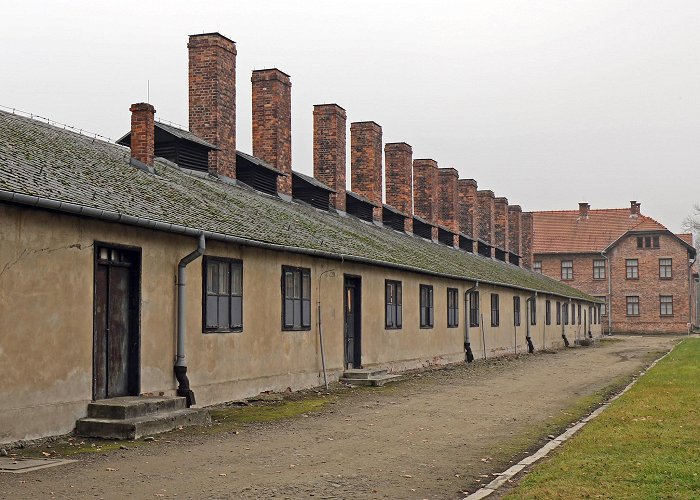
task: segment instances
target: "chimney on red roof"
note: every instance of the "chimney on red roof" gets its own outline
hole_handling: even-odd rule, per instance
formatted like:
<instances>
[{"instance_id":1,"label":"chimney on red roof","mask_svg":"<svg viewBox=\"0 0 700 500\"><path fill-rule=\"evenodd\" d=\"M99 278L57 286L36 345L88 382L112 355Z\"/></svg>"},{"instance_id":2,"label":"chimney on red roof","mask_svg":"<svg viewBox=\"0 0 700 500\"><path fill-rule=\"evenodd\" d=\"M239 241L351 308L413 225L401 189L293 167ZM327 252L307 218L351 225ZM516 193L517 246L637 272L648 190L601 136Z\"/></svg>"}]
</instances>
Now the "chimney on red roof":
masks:
<instances>
[{"instance_id":1,"label":"chimney on red roof","mask_svg":"<svg viewBox=\"0 0 700 500\"><path fill-rule=\"evenodd\" d=\"M151 167L154 165L154 144L155 134L154 119L155 109L151 104L145 103L136 103L131 105L130 109L131 113L131 135L130 139L131 157Z\"/></svg>"},{"instance_id":2,"label":"chimney on red roof","mask_svg":"<svg viewBox=\"0 0 700 500\"><path fill-rule=\"evenodd\" d=\"M533 212L523 212L521 218L521 233L522 255L522 266L528 269L532 269L533 259L533 236L534 232L533 219Z\"/></svg>"},{"instance_id":3,"label":"chimney on red roof","mask_svg":"<svg viewBox=\"0 0 700 500\"><path fill-rule=\"evenodd\" d=\"M454 233L459 232L458 215L459 206L458 203L458 171L453 168L439 168L438 173L439 188L438 195L438 223L447 228Z\"/></svg>"},{"instance_id":4,"label":"chimney on red roof","mask_svg":"<svg viewBox=\"0 0 700 500\"><path fill-rule=\"evenodd\" d=\"M438 165L436 161L431 159L414 159L413 164L414 214L423 219L432 225L432 239L436 240L438 237L438 228L435 226L438 222Z\"/></svg>"},{"instance_id":5,"label":"chimney on red roof","mask_svg":"<svg viewBox=\"0 0 700 500\"><path fill-rule=\"evenodd\" d=\"M630 202L630 217L638 217L640 214L640 209L641 203L638 202L634 200L633 200L631 201Z\"/></svg>"},{"instance_id":6,"label":"chimney on red roof","mask_svg":"<svg viewBox=\"0 0 700 500\"><path fill-rule=\"evenodd\" d=\"M522 210L519 205L509 205L508 208L509 243L509 252L522 256L522 245L521 230Z\"/></svg>"},{"instance_id":7,"label":"chimney on red roof","mask_svg":"<svg viewBox=\"0 0 700 500\"><path fill-rule=\"evenodd\" d=\"M477 193L476 220L475 227L475 236L490 245L494 245L493 233L495 218L495 209L494 202L495 196L492 190L479 190Z\"/></svg>"},{"instance_id":8,"label":"chimney on red roof","mask_svg":"<svg viewBox=\"0 0 700 500\"><path fill-rule=\"evenodd\" d=\"M413 202L412 159L412 147L408 144L404 142L398 143L387 143L384 148L385 162L386 188L386 203L398 210L407 216L405 220L405 230L411 232L412 228Z\"/></svg>"},{"instance_id":9,"label":"chimney on red roof","mask_svg":"<svg viewBox=\"0 0 700 500\"><path fill-rule=\"evenodd\" d=\"M477 232L474 227L476 205L477 203L477 191L478 187L477 182L473 179L458 179L458 186L459 208L459 230L470 238L474 238Z\"/></svg>"},{"instance_id":10,"label":"chimney on red roof","mask_svg":"<svg viewBox=\"0 0 700 500\"><path fill-rule=\"evenodd\" d=\"M587 219L589 215L590 205L586 202L580 202L579 205L579 219Z\"/></svg>"},{"instance_id":11,"label":"chimney on red roof","mask_svg":"<svg viewBox=\"0 0 700 500\"><path fill-rule=\"evenodd\" d=\"M292 195L291 120L291 83L290 76L276 68L253 70L251 79L252 85L252 118L253 140L253 154L274 167L285 175L279 176L277 182L277 192L290 196Z\"/></svg>"},{"instance_id":12,"label":"chimney on red roof","mask_svg":"<svg viewBox=\"0 0 700 500\"><path fill-rule=\"evenodd\" d=\"M353 192L366 198L374 205L373 216L375 220L382 220L382 200L383 186L382 163L382 127L373 121L364 122L353 122L350 127L351 141L351 187Z\"/></svg>"},{"instance_id":13,"label":"chimney on red roof","mask_svg":"<svg viewBox=\"0 0 700 500\"><path fill-rule=\"evenodd\" d=\"M217 33L190 35L188 44L189 60L189 126L192 133L220 148L209 153L209 173L235 178L236 174L236 82L235 74L236 52L235 42Z\"/></svg>"},{"instance_id":14,"label":"chimney on red roof","mask_svg":"<svg viewBox=\"0 0 700 500\"><path fill-rule=\"evenodd\" d=\"M330 205L338 210L345 211L346 189L346 113L344 109L336 104L322 104L314 106L313 117L313 157L314 177L336 191L330 195Z\"/></svg>"},{"instance_id":15,"label":"chimney on red roof","mask_svg":"<svg viewBox=\"0 0 700 500\"><path fill-rule=\"evenodd\" d=\"M509 235L508 212L508 199L504 197L498 197L494 199L494 224L493 235L494 245L507 253L509 250Z\"/></svg>"}]
</instances>

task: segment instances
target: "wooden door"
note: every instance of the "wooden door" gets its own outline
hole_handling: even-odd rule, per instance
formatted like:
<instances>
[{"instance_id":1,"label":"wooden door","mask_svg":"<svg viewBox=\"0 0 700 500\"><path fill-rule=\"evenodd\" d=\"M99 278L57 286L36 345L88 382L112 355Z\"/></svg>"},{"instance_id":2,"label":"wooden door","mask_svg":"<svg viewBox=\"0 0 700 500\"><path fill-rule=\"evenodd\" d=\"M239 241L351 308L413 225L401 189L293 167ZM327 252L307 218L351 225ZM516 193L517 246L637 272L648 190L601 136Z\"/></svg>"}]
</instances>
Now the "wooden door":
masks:
<instances>
[{"instance_id":1,"label":"wooden door","mask_svg":"<svg viewBox=\"0 0 700 500\"><path fill-rule=\"evenodd\" d=\"M345 351L345 366L348 368L361 368L361 325L360 308L361 304L360 295L360 279L356 277L350 277L346 276L344 288L344 329Z\"/></svg>"},{"instance_id":2,"label":"wooden door","mask_svg":"<svg viewBox=\"0 0 700 500\"><path fill-rule=\"evenodd\" d=\"M138 295L139 255L133 251L99 245L96 249L93 360L93 399L100 399L138 394L139 354L138 327Z\"/></svg>"}]
</instances>

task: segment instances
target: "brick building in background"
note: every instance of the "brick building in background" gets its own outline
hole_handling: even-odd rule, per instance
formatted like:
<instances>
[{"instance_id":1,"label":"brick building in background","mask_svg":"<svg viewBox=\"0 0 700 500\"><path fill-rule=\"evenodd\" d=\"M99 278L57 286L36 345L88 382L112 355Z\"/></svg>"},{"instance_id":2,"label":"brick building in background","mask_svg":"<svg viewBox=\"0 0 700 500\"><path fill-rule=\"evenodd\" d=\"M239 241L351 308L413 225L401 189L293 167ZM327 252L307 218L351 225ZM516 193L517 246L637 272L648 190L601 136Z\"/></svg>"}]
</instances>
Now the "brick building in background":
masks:
<instances>
[{"instance_id":1,"label":"brick building in background","mask_svg":"<svg viewBox=\"0 0 700 500\"><path fill-rule=\"evenodd\" d=\"M607 301L602 313L603 322L612 332L675 333L687 332L687 323L697 323L695 273L693 266L696 256L691 234L674 234L661 224L640 212L640 203L632 201L629 209L609 209L591 210L589 203L579 203L579 210L533 212L533 269Z\"/></svg>"}]
</instances>

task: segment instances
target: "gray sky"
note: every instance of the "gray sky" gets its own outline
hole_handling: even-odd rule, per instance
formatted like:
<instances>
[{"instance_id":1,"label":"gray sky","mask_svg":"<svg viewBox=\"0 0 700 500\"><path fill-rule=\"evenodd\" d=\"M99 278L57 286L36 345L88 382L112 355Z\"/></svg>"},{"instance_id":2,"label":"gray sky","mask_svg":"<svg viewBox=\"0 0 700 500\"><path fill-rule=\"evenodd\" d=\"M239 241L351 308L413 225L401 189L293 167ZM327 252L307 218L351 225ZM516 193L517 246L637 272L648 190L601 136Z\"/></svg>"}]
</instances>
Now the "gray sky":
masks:
<instances>
[{"instance_id":1,"label":"gray sky","mask_svg":"<svg viewBox=\"0 0 700 500\"><path fill-rule=\"evenodd\" d=\"M350 1L268 0L215 2L126 0L110 2L4 0L0 11L2 58L0 104L25 110L117 139L129 129L129 104L146 100L147 80L158 117L187 125L187 34L218 31L237 42L238 149L251 153L250 70L276 66L292 76L293 138L293 169L311 174L312 104L336 102L348 111L348 122L374 120L383 126L384 142L405 141L412 145L415 158L429 157L478 181L479 189L489 189L528 210L576 209L578 201L587 201L595 208L627 207L631 198L642 202L642 211L679 232L682 220L700 200L700 50L700 2L696 1L410 1Z\"/></svg>"}]
</instances>

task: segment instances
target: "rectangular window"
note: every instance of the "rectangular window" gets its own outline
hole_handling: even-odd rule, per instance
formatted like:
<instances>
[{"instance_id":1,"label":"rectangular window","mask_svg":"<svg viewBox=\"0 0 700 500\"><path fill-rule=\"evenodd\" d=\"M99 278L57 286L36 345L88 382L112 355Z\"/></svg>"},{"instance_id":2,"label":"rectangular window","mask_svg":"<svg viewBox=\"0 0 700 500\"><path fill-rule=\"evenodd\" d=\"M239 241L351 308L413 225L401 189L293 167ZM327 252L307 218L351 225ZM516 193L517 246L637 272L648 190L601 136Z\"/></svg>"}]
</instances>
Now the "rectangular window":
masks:
<instances>
[{"instance_id":1,"label":"rectangular window","mask_svg":"<svg viewBox=\"0 0 700 500\"><path fill-rule=\"evenodd\" d=\"M574 325L576 324L576 311L575 304L571 303L570 305L571 319L571 324Z\"/></svg>"},{"instance_id":2,"label":"rectangular window","mask_svg":"<svg viewBox=\"0 0 700 500\"><path fill-rule=\"evenodd\" d=\"M521 311L520 302L520 297L518 296L514 296L513 299L514 321L514 325L516 326L520 326L521 324L521 316L520 309Z\"/></svg>"},{"instance_id":3,"label":"rectangular window","mask_svg":"<svg viewBox=\"0 0 700 500\"><path fill-rule=\"evenodd\" d=\"M643 237L637 237L637 248L639 249L643 248Z\"/></svg>"},{"instance_id":4,"label":"rectangular window","mask_svg":"<svg viewBox=\"0 0 700 500\"><path fill-rule=\"evenodd\" d=\"M562 313L564 325L568 325L569 323L569 304L565 302L562 306Z\"/></svg>"},{"instance_id":5,"label":"rectangular window","mask_svg":"<svg viewBox=\"0 0 700 500\"><path fill-rule=\"evenodd\" d=\"M533 271L537 273L542 273L542 262L540 261L534 261L533 264Z\"/></svg>"},{"instance_id":6,"label":"rectangular window","mask_svg":"<svg viewBox=\"0 0 700 500\"><path fill-rule=\"evenodd\" d=\"M530 302L530 324L532 325L536 325L536 316L537 314L536 299L532 299Z\"/></svg>"},{"instance_id":7,"label":"rectangular window","mask_svg":"<svg viewBox=\"0 0 700 500\"><path fill-rule=\"evenodd\" d=\"M242 262L238 260L219 258L205 257L203 262L204 268L204 278L203 282L204 294L204 332L229 332L242 330Z\"/></svg>"},{"instance_id":8,"label":"rectangular window","mask_svg":"<svg viewBox=\"0 0 700 500\"><path fill-rule=\"evenodd\" d=\"M545 304L545 324L547 325L551 325L551 304L550 300L547 300Z\"/></svg>"},{"instance_id":9,"label":"rectangular window","mask_svg":"<svg viewBox=\"0 0 700 500\"><path fill-rule=\"evenodd\" d=\"M627 316L639 316L639 296L626 296L626 312Z\"/></svg>"},{"instance_id":10,"label":"rectangular window","mask_svg":"<svg viewBox=\"0 0 700 500\"><path fill-rule=\"evenodd\" d=\"M385 329L400 329L402 326L402 283L399 281L385 280Z\"/></svg>"},{"instance_id":11,"label":"rectangular window","mask_svg":"<svg viewBox=\"0 0 700 500\"><path fill-rule=\"evenodd\" d=\"M470 318L470 326L479 326L479 291L472 291L469 296Z\"/></svg>"},{"instance_id":12,"label":"rectangular window","mask_svg":"<svg viewBox=\"0 0 700 500\"><path fill-rule=\"evenodd\" d=\"M419 295L420 309L420 328L432 328L434 323L433 296L433 285L420 285Z\"/></svg>"},{"instance_id":13,"label":"rectangular window","mask_svg":"<svg viewBox=\"0 0 700 500\"><path fill-rule=\"evenodd\" d=\"M660 247L659 242L659 236L653 236L652 241L653 245L653 249L654 248L658 249Z\"/></svg>"},{"instance_id":14,"label":"rectangular window","mask_svg":"<svg viewBox=\"0 0 700 500\"><path fill-rule=\"evenodd\" d=\"M593 262L593 279L603 279L606 277L605 270L605 260L601 259L594 259Z\"/></svg>"},{"instance_id":15,"label":"rectangular window","mask_svg":"<svg viewBox=\"0 0 700 500\"><path fill-rule=\"evenodd\" d=\"M500 322L499 313L499 294L491 294L491 327L498 327Z\"/></svg>"},{"instance_id":16,"label":"rectangular window","mask_svg":"<svg viewBox=\"0 0 700 500\"><path fill-rule=\"evenodd\" d=\"M573 280L573 261L569 260L561 261L561 280Z\"/></svg>"},{"instance_id":17,"label":"rectangular window","mask_svg":"<svg viewBox=\"0 0 700 500\"><path fill-rule=\"evenodd\" d=\"M660 316L673 316L673 296L668 296L660 295Z\"/></svg>"},{"instance_id":18,"label":"rectangular window","mask_svg":"<svg viewBox=\"0 0 700 500\"><path fill-rule=\"evenodd\" d=\"M662 279L672 279L672 259L668 258L659 259L659 277Z\"/></svg>"},{"instance_id":19,"label":"rectangular window","mask_svg":"<svg viewBox=\"0 0 700 500\"><path fill-rule=\"evenodd\" d=\"M307 268L300 268L283 266L282 270L283 320L283 330L310 330L311 322L311 271Z\"/></svg>"},{"instance_id":20,"label":"rectangular window","mask_svg":"<svg viewBox=\"0 0 700 500\"><path fill-rule=\"evenodd\" d=\"M556 324L559 325L561 324L561 304L558 300L556 303Z\"/></svg>"},{"instance_id":21,"label":"rectangular window","mask_svg":"<svg viewBox=\"0 0 700 500\"><path fill-rule=\"evenodd\" d=\"M580 303L578 305L578 324L580 325L582 322L582 307Z\"/></svg>"},{"instance_id":22,"label":"rectangular window","mask_svg":"<svg viewBox=\"0 0 700 500\"><path fill-rule=\"evenodd\" d=\"M459 309L459 300L458 289L454 288L447 288L447 327L458 327Z\"/></svg>"},{"instance_id":23,"label":"rectangular window","mask_svg":"<svg viewBox=\"0 0 700 500\"><path fill-rule=\"evenodd\" d=\"M598 306L600 310L600 314L602 315L606 315L607 296L597 296L595 297L602 300L606 302L605 303L601 305Z\"/></svg>"},{"instance_id":24,"label":"rectangular window","mask_svg":"<svg viewBox=\"0 0 700 500\"><path fill-rule=\"evenodd\" d=\"M626 259L626 279L639 279L638 264L638 259Z\"/></svg>"}]
</instances>

